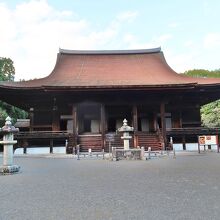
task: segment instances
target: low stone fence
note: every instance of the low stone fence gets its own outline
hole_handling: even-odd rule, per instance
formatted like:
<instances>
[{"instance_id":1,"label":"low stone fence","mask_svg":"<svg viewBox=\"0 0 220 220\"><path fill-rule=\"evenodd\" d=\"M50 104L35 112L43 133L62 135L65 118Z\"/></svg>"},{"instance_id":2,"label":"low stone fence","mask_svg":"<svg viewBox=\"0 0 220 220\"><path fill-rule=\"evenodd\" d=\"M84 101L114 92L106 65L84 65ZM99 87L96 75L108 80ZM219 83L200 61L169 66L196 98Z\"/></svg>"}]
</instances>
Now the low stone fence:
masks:
<instances>
[{"instance_id":1,"label":"low stone fence","mask_svg":"<svg viewBox=\"0 0 220 220\"><path fill-rule=\"evenodd\" d=\"M101 156L104 160L104 158L105 154L104 149L101 151L92 151L92 149L88 149L88 152L80 152L80 147L78 144L76 147L76 152L77 158L79 161L81 157L88 158L97 157L97 158Z\"/></svg>"},{"instance_id":2,"label":"low stone fence","mask_svg":"<svg viewBox=\"0 0 220 220\"><path fill-rule=\"evenodd\" d=\"M117 160L115 161L124 159L131 160L143 160L146 158L144 157L145 153L144 148L138 149L139 148L124 150L124 148L120 148L112 147L112 160Z\"/></svg>"},{"instance_id":3,"label":"low stone fence","mask_svg":"<svg viewBox=\"0 0 220 220\"><path fill-rule=\"evenodd\" d=\"M144 147L131 149L127 150L124 150L124 148L112 147L112 155L111 160L115 161L122 160L147 160L152 158L156 158L165 156L169 156L169 151L151 151L151 147L148 147L148 151L143 150L145 149ZM173 158L176 158L175 148L173 152Z\"/></svg>"}]
</instances>

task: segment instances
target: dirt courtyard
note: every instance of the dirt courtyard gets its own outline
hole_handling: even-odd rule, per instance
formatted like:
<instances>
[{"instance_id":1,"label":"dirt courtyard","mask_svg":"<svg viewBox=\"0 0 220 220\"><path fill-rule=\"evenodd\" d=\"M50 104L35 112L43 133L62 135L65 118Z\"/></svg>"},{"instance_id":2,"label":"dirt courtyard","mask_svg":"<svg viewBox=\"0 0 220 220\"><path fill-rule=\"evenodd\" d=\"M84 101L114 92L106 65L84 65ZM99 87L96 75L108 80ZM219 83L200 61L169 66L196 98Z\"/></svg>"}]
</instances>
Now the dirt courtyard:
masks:
<instances>
[{"instance_id":1,"label":"dirt courtyard","mask_svg":"<svg viewBox=\"0 0 220 220\"><path fill-rule=\"evenodd\" d=\"M199 153L177 154L177 158L167 157L145 161L123 161L111 162L107 160L78 160L66 157L40 156L16 156L14 160L16 164L21 166L21 173L14 175L10 175L0 176L0 220L10 220L14 219L18 220L45 219L57 220L82 219L121 219L176 219L219 219L220 213L220 154L207 152L199 155ZM0 157L0 163L2 163L2 157Z\"/></svg>"}]
</instances>

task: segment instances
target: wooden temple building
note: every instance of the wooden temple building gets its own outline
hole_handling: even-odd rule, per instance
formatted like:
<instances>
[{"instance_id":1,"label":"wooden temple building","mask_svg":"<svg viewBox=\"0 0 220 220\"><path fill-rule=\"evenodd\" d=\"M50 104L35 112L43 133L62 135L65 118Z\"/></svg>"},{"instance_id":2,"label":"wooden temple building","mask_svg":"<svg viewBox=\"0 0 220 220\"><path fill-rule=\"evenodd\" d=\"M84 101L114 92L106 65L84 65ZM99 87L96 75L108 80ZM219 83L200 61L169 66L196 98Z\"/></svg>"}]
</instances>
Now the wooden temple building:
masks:
<instances>
[{"instance_id":1,"label":"wooden temple building","mask_svg":"<svg viewBox=\"0 0 220 220\"><path fill-rule=\"evenodd\" d=\"M27 145L35 141L41 143L45 140L53 144L68 139L68 152L79 143L82 152L91 148L96 151L104 149L108 152L108 137L110 133L114 135L113 147L123 145L119 134L115 133L118 128L122 126L123 118L127 119L129 125L134 127L133 137L131 141L131 147L139 146L150 147L154 150L164 149L168 146L169 136L173 137L175 142L185 142L187 138L191 141L196 141L197 135L202 134L219 133L219 129L206 129L201 127L200 106L220 98L220 79L204 78L193 78L177 73L168 65L160 48L138 50L82 51L60 49L55 66L50 75L44 78L18 82L0 82L0 99L8 103L23 109L29 112L30 122L29 131L22 132L18 135L19 147Z\"/></svg>"}]
</instances>

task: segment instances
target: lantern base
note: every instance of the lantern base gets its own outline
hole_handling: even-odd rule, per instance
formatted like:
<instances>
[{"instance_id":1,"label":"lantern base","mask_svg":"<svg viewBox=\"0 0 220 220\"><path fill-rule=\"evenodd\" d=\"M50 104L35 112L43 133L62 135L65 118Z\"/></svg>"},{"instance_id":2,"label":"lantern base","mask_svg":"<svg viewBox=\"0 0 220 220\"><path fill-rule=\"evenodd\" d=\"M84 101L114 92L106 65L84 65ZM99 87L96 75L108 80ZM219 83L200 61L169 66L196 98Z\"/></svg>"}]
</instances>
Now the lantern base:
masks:
<instances>
[{"instance_id":1,"label":"lantern base","mask_svg":"<svg viewBox=\"0 0 220 220\"><path fill-rule=\"evenodd\" d=\"M0 174L4 175L5 174L14 174L19 172L20 170L20 166L16 165L12 165L10 166L1 166L0 169Z\"/></svg>"}]
</instances>

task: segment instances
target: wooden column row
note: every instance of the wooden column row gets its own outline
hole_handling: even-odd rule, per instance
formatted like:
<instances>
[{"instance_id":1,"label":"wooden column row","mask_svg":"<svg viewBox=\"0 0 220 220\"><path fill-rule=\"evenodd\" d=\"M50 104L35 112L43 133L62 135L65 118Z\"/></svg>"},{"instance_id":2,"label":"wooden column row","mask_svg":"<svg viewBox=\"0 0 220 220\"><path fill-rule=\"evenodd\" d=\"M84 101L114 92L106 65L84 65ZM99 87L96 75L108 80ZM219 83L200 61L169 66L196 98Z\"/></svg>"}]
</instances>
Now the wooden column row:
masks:
<instances>
[{"instance_id":1,"label":"wooden column row","mask_svg":"<svg viewBox=\"0 0 220 220\"><path fill-rule=\"evenodd\" d=\"M105 106L106 105L102 104L100 106L100 117L101 125L100 127L102 139L102 147L104 150L105 146L105 142L106 126L106 115ZM138 127L138 115L137 106L135 105L133 105L132 110L132 116L134 131L134 147L137 147L138 143L137 137ZM167 143L166 132L166 127L165 108L165 104L163 101L160 105L161 124L161 129L162 135L164 139L165 144ZM77 105L73 105L72 110L73 128L73 134L75 138L77 137L78 133L77 114ZM156 115L154 118L154 122L156 125ZM75 141L75 144L77 144L77 141Z\"/></svg>"}]
</instances>

